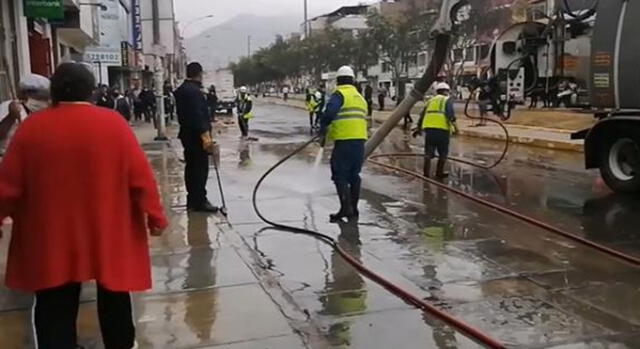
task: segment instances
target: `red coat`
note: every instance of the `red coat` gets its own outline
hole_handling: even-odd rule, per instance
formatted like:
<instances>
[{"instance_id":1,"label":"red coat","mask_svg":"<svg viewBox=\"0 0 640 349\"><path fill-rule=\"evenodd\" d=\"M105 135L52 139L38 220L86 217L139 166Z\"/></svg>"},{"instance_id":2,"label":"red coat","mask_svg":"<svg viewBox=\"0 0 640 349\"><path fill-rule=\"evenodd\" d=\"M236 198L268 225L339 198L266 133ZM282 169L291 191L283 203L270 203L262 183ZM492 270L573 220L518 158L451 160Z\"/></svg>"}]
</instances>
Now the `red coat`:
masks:
<instances>
[{"instance_id":1,"label":"red coat","mask_svg":"<svg viewBox=\"0 0 640 349\"><path fill-rule=\"evenodd\" d=\"M112 291L141 291L151 288L150 264L147 227L165 228L168 224L161 204L157 185L150 165L134 134L124 119L114 111L86 104L62 104L30 116L18 129L0 166L0 219L11 215L14 222L9 251L6 279L7 286L14 289L33 291L59 286L66 283L96 280Z\"/></svg>"}]
</instances>

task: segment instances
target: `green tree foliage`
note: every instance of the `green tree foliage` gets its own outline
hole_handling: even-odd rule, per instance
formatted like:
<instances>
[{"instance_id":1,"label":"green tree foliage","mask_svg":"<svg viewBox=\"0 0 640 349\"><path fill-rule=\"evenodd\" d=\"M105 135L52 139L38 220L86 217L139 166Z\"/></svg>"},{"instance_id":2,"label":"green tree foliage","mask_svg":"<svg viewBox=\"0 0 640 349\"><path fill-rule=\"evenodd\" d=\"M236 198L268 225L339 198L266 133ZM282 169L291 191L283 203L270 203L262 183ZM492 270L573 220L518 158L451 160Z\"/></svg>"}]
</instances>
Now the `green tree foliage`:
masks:
<instances>
[{"instance_id":1,"label":"green tree foliage","mask_svg":"<svg viewBox=\"0 0 640 349\"><path fill-rule=\"evenodd\" d=\"M382 61L391 69L395 81L399 82L407 73L410 62L415 61L419 52L426 50L429 39L429 32L437 16L436 12L426 10L414 3L409 5L404 12L391 16L384 16L374 11L367 18L368 29L356 32L330 27L321 32L315 32L308 38L302 40L295 38L286 41L280 37L270 46L260 50L250 57L246 57L231 65L237 84L254 85L267 82L279 83L287 79L295 80L302 76L307 75L319 80L322 72L334 71L343 65L353 66L358 77L368 77L368 68Z\"/></svg>"},{"instance_id":2,"label":"green tree foliage","mask_svg":"<svg viewBox=\"0 0 640 349\"><path fill-rule=\"evenodd\" d=\"M429 32L436 18L435 13L428 11L421 10L415 6L410 6L402 15L391 17L386 17L374 11L368 18L367 22L370 29L369 34L372 41L377 45L381 59L391 71L394 80L397 86L401 86L401 80L407 77L409 65L416 60L419 52L426 50L429 42ZM401 89L399 97L403 97L403 92Z\"/></svg>"},{"instance_id":3,"label":"green tree foliage","mask_svg":"<svg viewBox=\"0 0 640 349\"><path fill-rule=\"evenodd\" d=\"M310 38L303 40L296 38L285 40L279 37L271 46L257 51L250 57L245 57L230 66L234 74L236 83L244 85L254 85L267 82L279 83L286 79L296 80L303 75L308 75L319 79L322 72L336 70L343 65L352 65L361 76L367 76L368 67L376 64L378 60L377 44L373 42L373 38L366 30L355 35L351 32L330 27L325 30L314 34Z\"/></svg>"}]
</instances>

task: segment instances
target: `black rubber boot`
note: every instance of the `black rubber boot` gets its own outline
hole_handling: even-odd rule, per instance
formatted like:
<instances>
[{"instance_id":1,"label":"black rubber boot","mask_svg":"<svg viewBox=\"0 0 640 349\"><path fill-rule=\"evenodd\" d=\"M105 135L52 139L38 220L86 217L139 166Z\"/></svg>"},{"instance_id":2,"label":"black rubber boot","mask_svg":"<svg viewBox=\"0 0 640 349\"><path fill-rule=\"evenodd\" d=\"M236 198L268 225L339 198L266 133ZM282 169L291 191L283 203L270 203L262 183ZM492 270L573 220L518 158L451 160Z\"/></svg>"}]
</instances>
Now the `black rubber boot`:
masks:
<instances>
[{"instance_id":1,"label":"black rubber boot","mask_svg":"<svg viewBox=\"0 0 640 349\"><path fill-rule=\"evenodd\" d=\"M350 202L352 206L352 217L356 218L359 217L358 202L359 204L360 197L361 185L361 181L359 180L351 184L350 189Z\"/></svg>"},{"instance_id":2,"label":"black rubber boot","mask_svg":"<svg viewBox=\"0 0 640 349\"><path fill-rule=\"evenodd\" d=\"M447 178L449 175L450 174L444 171L447 159L444 157L440 157L438 160L437 166L436 177L440 179Z\"/></svg>"},{"instance_id":3,"label":"black rubber boot","mask_svg":"<svg viewBox=\"0 0 640 349\"><path fill-rule=\"evenodd\" d=\"M431 166L431 158L426 158L424 159L423 172L423 176L429 178L430 178Z\"/></svg>"},{"instance_id":4,"label":"black rubber boot","mask_svg":"<svg viewBox=\"0 0 640 349\"><path fill-rule=\"evenodd\" d=\"M336 187L338 195L340 202L340 210L336 213L330 215L330 221L333 222L339 221L343 218L348 218L352 216L351 194L349 190L349 185L345 183L336 183Z\"/></svg>"}]
</instances>

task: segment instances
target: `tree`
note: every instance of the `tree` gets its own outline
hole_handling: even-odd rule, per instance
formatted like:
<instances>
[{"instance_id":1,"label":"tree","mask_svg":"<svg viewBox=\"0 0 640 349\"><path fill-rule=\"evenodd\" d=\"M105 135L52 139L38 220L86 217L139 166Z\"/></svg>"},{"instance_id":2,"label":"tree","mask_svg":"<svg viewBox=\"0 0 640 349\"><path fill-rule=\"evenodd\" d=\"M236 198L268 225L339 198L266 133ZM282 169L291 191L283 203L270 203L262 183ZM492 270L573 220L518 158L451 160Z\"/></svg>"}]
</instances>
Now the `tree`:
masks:
<instances>
[{"instance_id":1,"label":"tree","mask_svg":"<svg viewBox=\"0 0 640 349\"><path fill-rule=\"evenodd\" d=\"M377 12L374 12L368 17L367 22L370 29L370 34L371 40L377 44L380 52L380 60L391 69L394 82L398 89L398 99L404 97L404 90L401 85L402 78L407 76L410 62L415 61L419 52L424 51L427 47L428 38L429 31L433 24L435 17L428 13L419 11L417 7L411 5L408 10L401 16L390 18L384 16Z\"/></svg>"}]
</instances>

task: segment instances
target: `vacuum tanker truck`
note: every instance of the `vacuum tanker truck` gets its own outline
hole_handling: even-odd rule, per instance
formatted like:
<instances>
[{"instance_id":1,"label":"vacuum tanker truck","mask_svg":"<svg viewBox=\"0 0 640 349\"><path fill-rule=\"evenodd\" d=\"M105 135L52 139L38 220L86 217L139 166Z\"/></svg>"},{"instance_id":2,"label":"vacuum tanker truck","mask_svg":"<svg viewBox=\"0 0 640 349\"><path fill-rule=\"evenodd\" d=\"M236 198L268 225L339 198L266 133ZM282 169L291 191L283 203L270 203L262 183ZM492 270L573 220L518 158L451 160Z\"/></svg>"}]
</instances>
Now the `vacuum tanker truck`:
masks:
<instances>
[{"instance_id":1,"label":"vacuum tanker truck","mask_svg":"<svg viewBox=\"0 0 640 349\"><path fill-rule=\"evenodd\" d=\"M491 71L497 80L502 98L514 102L503 104L508 106L542 91L554 97L566 95L565 106L579 107L592 113L599 120L593 127L572 134L572 139L584 139L586 167L590 169L599 169L607 185L616 192L640 193L640 38L640 1L627 0L556 0L553 9L525 22L518 23L505 30L495 41L491 50ZM571 92L561 93L570 86Z\"/></svg>"}]
</instances>

